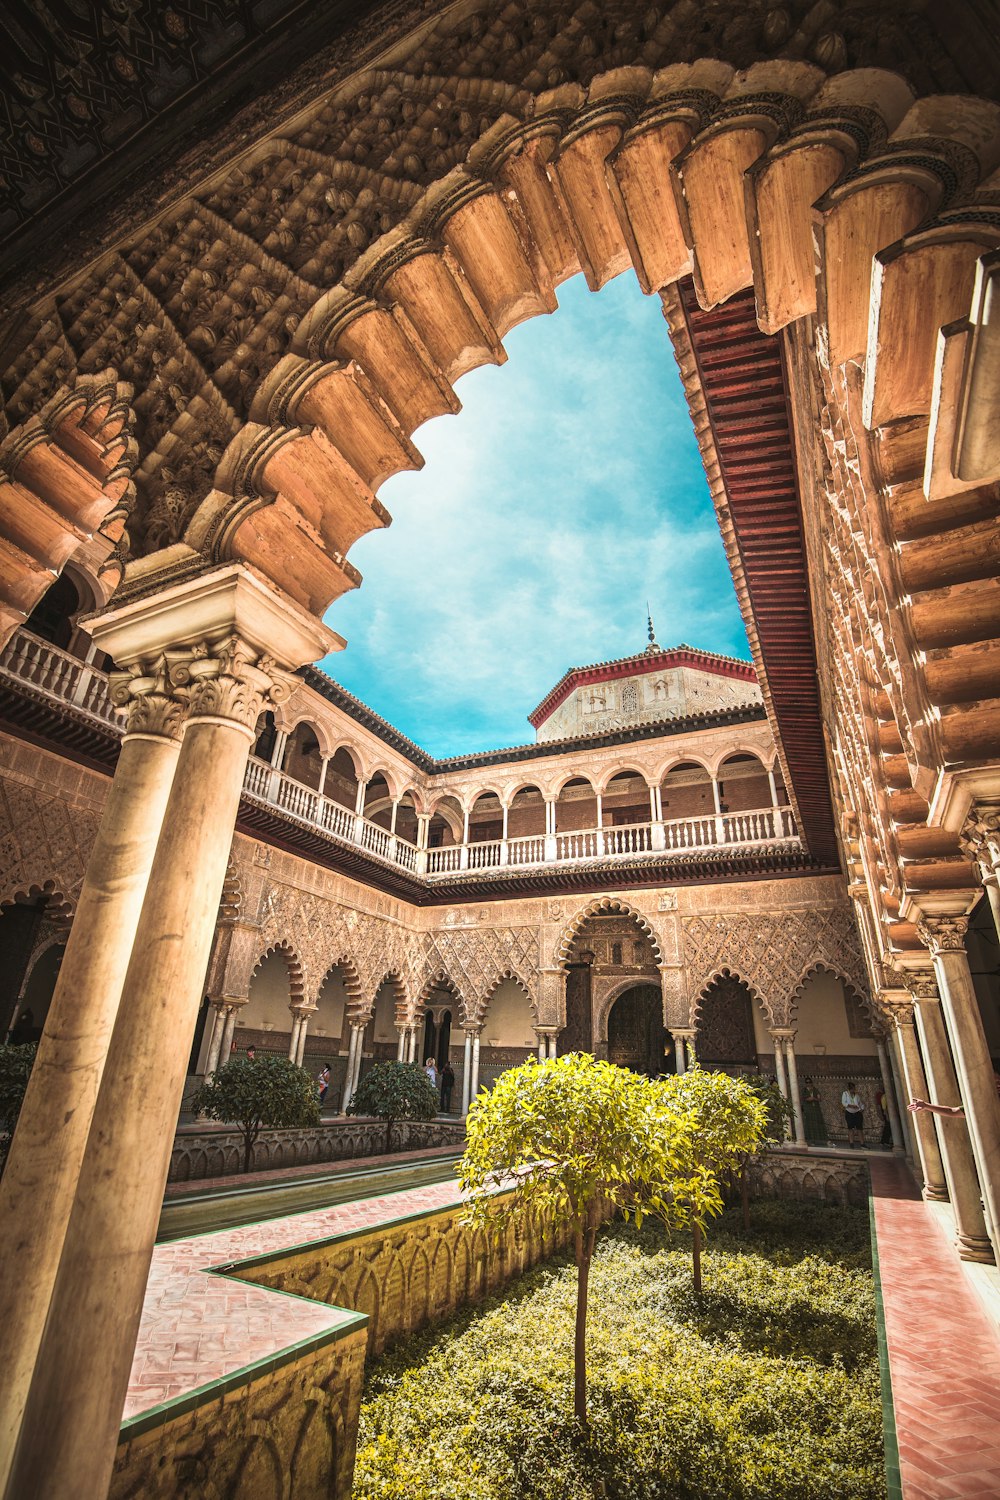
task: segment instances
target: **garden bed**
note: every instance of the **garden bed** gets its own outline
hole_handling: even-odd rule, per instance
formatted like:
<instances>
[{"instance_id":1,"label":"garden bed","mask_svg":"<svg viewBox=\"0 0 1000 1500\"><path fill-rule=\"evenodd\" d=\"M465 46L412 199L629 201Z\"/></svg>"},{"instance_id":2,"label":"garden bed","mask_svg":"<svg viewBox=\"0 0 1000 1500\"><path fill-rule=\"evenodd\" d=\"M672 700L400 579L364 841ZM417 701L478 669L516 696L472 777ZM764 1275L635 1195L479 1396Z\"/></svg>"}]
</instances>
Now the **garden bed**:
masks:
<instances>
[{"instance_id":1,"label":"garden bed","mask_svg":"<svg viewBox=\"0 0 1000 1500\"><path fill-rule=\"evenodd\" d=\"M504 1293L400 1344L372 1367L365 1387L354 1489L355 1500L721 1500L885 1500L885 1466L869 1219L866 1209L767 1201L753 1205L754 1229L745 1238L731 1213L714 1228L705 1257L705 1291L699 1299L691 1289L690 1241L680 1234L667 1243L662 1229L613 1226L599 1240L591 1275L588 1339L591 1432L583 1438L572 1419L572 1348L576 1274L571 1260L554 1260L513 1282Z\"/></svg>"}]
</instances>

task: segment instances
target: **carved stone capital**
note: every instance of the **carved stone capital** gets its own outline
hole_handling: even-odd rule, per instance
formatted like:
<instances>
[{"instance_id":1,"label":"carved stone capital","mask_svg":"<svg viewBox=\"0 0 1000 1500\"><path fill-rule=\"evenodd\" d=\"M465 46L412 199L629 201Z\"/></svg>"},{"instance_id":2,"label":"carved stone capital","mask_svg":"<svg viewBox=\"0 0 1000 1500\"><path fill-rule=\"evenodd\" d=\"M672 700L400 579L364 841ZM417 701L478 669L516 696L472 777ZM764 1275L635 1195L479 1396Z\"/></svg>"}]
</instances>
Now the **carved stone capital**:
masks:
<instances>
[{"instance_id":1,"label":"carved stone capital","mask_svg":"<svg viewBox=\"0 0 1000 1500\"><path fill-rule=\"evenodd\" d=\"M110 673L110 697L116 706L126 710L126 735L147 735L180 740L187 711L187 694L179 690L171 678L170 665L164 656L152 661L134 663L129 669Z\"/></svg>"},{"instance_id":2,"label":"carved stone capital","mask_svg":"<svg viewBox=\"0 0 1000 1500\"><path fill-rule=\"evenodd\" d=\"M895 999L886 998L882 999L882 1006L890 1023L896 1027L910 1026L914 1025L914 1005L910 1002L903 1002Z\"/></svg>"},{"instance_id":3,"label":"carved stone capital","mask_svg":"<svg viewBox=\"0 0 1000 1500\"><path fill-rule=\"evenodd\" d=\"M959 843L963 853L980 864L985 875L996 877L1000 868L1000 809L976 806L963 828Z\"/></svg>"},{"instance_id":4,"label":"carved stone capital","mask_svg":"<svg viewBox=\"0 0 1000 1500\"><path fill-rule=\"evenodd\" d=\"M936 978L932 973L909 973L906 978L906 987L917 1002L934 1003L939 1001L939 996Z\"/></svg>"},{"instance_id":5,"label":"carved stone capital","mask_svg":"<svg viewBox=\"0 0 1000 1500\"><path fill-rule=\"evenodd\" d=\"M924 918L918 925L917 931L921 941L934 958L945 952L964 952L966 931L968 927L968 916L936 916Z\"/></svg>"},{"instance_id":6,"label":"carved stone capital","mask_svg":"<svg viewBox=\"0 0 1000 1500\"><path fill-rule=\"evenodd\" d=\"M237 635L232 634L219 641L201 643L190 648L187 659L172 664L171 681L188 694L188 714L190 718L219 718L236 722L252 732L262 711L287 700L295 684L295 677L278 666L271 657L261 654Z\"/></svg>"}]
</instances>

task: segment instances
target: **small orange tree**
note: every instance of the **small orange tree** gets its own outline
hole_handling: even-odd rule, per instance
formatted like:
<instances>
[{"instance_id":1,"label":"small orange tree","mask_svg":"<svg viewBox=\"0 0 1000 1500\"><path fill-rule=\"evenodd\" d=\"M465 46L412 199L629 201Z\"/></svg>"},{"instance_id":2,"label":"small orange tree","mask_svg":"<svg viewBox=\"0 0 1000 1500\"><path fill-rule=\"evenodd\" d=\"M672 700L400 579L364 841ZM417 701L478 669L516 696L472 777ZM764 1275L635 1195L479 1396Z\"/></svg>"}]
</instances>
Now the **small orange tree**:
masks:
<instances>
[{"instance_id":1,"label":"small orange tree","mask_svg":"<svg viewBox=\"0 0 1000 1500\"><path fill-rule=\"evenodd\" d=\"M723 1210L720 1179L744 1164L764 1140L768 1121L766 1104L747 1081L695 1066L684 1074L666 1077L654 1085L662 1112L664 1133L675 1142L674 1154L679 1164L679 1173L670 1186L668 1223L676 1227L690 1227L692 1234L693 1279L696 1292L702 1292L701 1250L708 1220ZM687 1121L687 1129L678 1129L678 1114Z\"/></svg>"},{"instance_id":2,"label":"small orange tree","mask_svg":"<svg viewBox=\"0 0 1000 1500\"><path fill-rule=\"evenodd\" d=\"M685 1165L693 1162L690 1117L676 1110L671 1116L671 1130L663 1128L668 1112L650 1080L578 1052L539 1064L533 1061L503 1073L490 1093L479 1096L469 1111L467 1149L459 1170L462 1185L469 1195L466 1218L498 1236L512 1220L527 1211L536 1211L556 1225L570 1227L578 1274L574 1353L574 1409L581 1426L587 1425L586 1326L590 1269L599 1225L615 1208L640 1223L645 1215L668 1221L672 1209L667 1186L682 1181Z\"/></svg>"}]
</instances>

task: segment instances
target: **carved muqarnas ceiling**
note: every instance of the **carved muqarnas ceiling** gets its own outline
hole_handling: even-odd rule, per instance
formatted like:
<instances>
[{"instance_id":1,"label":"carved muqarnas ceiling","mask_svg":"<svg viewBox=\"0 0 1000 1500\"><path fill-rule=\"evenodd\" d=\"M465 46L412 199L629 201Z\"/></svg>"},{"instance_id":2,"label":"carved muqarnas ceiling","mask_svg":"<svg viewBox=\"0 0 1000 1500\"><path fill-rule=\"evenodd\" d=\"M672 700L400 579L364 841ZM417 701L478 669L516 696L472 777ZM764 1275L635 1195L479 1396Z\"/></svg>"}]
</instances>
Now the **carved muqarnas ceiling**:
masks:
<instances>
[{"instance_id":1,"label":"carved muqarnas ceiling","mask_svg":"<svg viewBox=\"0 0 1000 1500\"><path fill-rule=\"evenodd\" d=\"M164 118L184 107L183 128L190 129L201 109L230 105L240 70L252 70L258 87L262 75L303 54L309 43L306 22L320 18L325 36L335 35L350 18L373 7L360 1L316 5L297 0L76 0L6 0L0 11L0 44L4 61L3 123L0 132L0 245L11 244L50 206L135 145L145 134L147 155L162 149Z\"/></svg>"},{"instance_id":2,"label":"carved muqarnas ceiling","mask_svg":"<svg viewBox=\"0 0 1000 1500\"><path fill-rule=\"evenodd\" d=\"M106 207L105 243L121 246L19 331L20 351L2 377L8 421L14 426L77 373L111 367L135 389L138 504L130 529L133 550L143 553L176 541L212 484L219 459L251 411L260 384L287 351L304 319L372 244L410 214L428 186L444 178L501 115L523 118L535 93L573 82L585 86L601 71L636 64L649 68L710 55L742 67L764 57L795 57L834 73L848 65L884 64L886 50L921 92L958 86L949 61L908 0L890 0L837 13L837 31L824 31L805 0L774 8L762 1L711 6L558 0L455 14L395 51L391 68L371 69L344 90L322 93L323 49L312 60L312 102L277 130L263 96L237 141L221 133L191 147L182 181L149 180L140 207L149 212L158 194L176 204L150 231L136 233L125 193ZM168 66L205 67L211 38L263 23L263 8L236 4L160 7L151 0L107 0L104 7L58 4L59 36L25 54L26 37L40 35L32 2L24 0L8 13L22 30L23 67L7 102L16 145L5 170L8 194L34 192L37 205L49 191L24 153L42 146L54 159L65 146L73 98L87 115L75 135L81 149L107 150L113 78L122 70L120 106L137 93L151 110L151 79ZM259 143L227 172L224 162L250 138ZM345 41L333 76L345 77L349 50ZM398 32L403 8L391 10Z\"/></svg>"}]
</instances>

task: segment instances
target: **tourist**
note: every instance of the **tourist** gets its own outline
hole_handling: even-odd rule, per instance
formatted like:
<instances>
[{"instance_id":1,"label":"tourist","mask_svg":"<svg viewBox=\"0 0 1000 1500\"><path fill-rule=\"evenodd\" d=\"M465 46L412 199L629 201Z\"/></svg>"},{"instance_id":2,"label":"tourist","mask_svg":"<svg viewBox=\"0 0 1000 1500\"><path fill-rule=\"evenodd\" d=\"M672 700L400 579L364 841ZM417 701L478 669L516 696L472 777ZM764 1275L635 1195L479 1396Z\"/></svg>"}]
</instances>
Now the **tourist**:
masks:
<instances>
[{"instance_id":1,"label":"tourist","mask_svg":"<svg viewBox=\"0 0 1000 1500\"><path fill-rule=\"evenodd\" d=\"M425 1061L424 1068L425 1073L432 1085L436 1090L438 1086L438 1073L436 1064L436 1060L432 1057L428 1057Z\"/></svg>"},{"instance_id":2,"label":"tourist","mask_svg":"<svg viewBox=\"0 0 1000 1500\"><path fill-rule=\"evenodd\" d=\"M880 1142L883 1149L892 1149L892 1134L887 1102L887 1098L884 1087L880 1087L876 1096L876 1100L882 1119L882 1128Z\"/></svg>"},{"instance_id":3,"label":"tourist","mask_svg":"<svg viewBox=\"0 0 1000 1500\"><path fill-rule=\"evenodd\" d=\"M820 1094L815 1082L807 1076L804 1080L803 1101L803 1121L807 1143L811 1145L824 1146L828 1144L827 1132L821 1106Z\"/></svg>"},{"instance_id":4,"label":"tourist","mask_svg":"<svg viewBox=\"0 0 1000 1500\"><path fill-rule=\"evenodd\" d=\"M252 1044L247 1046L246 1051L246 1058L250 1061L254 1061L256 1057L256 1047Z\"/></svg>"},{"instance_id":5,"label":"tourist","mask_svg":"<svg viewBox=\"0 0 1000 1500\"><path fill-rule=\"evenodd\" d=\"M914 1112L926 1111L946 1117L966 1118L963 1106L950 1106L932 1103L915 1097L907 1106L909 1111ZM994 1062L993 1067L993 1077L998 1100L1000 1100L1000 1067Z\"/></svg>"},{"instance_id":6,"label":"tourist","mask_svg":"<svg viewBox=\"0 0 1000 1500\"><path fill-rule=\"evenodd\" d=\"M445 1059L440 1074L440 1105L442 1114L451 1111L451 1101L455 1080L455 1075L449 1059Z\"/></svg>"},{"instance_id":7,"label":"tourist","mask_svg":"<svg viewBox=\"0 0 1000 1500\"><path fill-rule=\"evenodd\" d=\"M329 1064L325 1064L321 1070L317 1078L317 1082L319 1091L319 1103L322 1107L329 1089L331 1073Z\"/></svg>"},{"instance_id":8,"label":"tourist","mask_svg":"<svg viewBox=\"0 0 1000 1500\"><path fill-rule=\"evenodd\" d=\"M842 1103L848 1135L848 1142L852 1148L856 1146L863 1148L864 1144L863 1125L863 1103L856 1090L856 1085L854 1081L848 1081L847 1085L842 1094Z\"/></svg>"}]
</instances>

